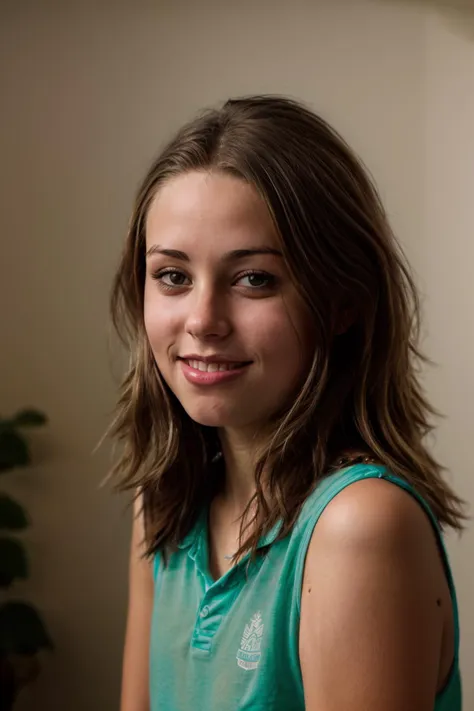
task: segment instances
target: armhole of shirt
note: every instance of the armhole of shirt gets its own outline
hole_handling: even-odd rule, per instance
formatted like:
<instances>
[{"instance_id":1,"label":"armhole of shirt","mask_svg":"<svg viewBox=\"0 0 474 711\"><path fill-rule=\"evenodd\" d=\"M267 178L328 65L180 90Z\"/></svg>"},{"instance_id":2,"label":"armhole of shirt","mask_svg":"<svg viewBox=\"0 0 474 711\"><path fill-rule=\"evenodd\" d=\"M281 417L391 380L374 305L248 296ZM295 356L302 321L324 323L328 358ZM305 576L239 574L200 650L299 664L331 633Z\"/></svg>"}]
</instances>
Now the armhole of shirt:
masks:
<instances>
[{"instance_id":1,"label":"armhole of shirt","mask_svg":"<svg viewBox=\"0 0 474 711\"><path fill-rule=\"evenodd\" d=\"M298 618L300 618L302 589L305 562L310 541L319 518L329 503L342 491L348 486L358 481L374 478L381 478L403 489L417 501L428 517L436 536L438 547L440 551L453 607L454 627L454 654L455 666L458 662L460 638L458 605L454 582L448 556L439 523L425 500L408 482L390 473L384 466L359 464L333 475L333 479L326 488L316 500L315 509L308 517L302 537L295 572L295 583L297 587L296 599Z\"/></svg>"}]
</instances>

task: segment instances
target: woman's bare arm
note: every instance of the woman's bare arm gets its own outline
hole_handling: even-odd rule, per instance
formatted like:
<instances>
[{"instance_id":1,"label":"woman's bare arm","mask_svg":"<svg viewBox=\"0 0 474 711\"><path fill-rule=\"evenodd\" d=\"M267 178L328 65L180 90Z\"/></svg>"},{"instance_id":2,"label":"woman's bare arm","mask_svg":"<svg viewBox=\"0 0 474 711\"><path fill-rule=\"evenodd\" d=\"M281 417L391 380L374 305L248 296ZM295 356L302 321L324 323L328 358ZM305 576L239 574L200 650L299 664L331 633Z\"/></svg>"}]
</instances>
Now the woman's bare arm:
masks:
<instances>
[{"instance_id":1,"label":"woman's bare arm","mask_svg":"<svg viewBox=\"0 0 474 711\"><path fill-rule=\"evenodd\" d=\"M121 700L120 711L149 711L150 707L149 698L149 652L150 630L154 587L151 562L143 558L144 546L144 526L141 511L141 500L137 499L135 503L130 556L129 579L129 599L123 665Z\"/></svg>"},{"instance_id":2,"label":"woman's bare arm","mask_svg":"<svg viewBox=\"0 0 474 711\"><path fill-rule=\"evenodd\" d=\"M450 605L449 592L431 524L417 503L398 487L377 479L355 483L338 495L323 514L314 532L307 556L302 595L300 639L300 655L307 711L432 711L439 686L444 610Z\"/></svg>"}]
</instances>

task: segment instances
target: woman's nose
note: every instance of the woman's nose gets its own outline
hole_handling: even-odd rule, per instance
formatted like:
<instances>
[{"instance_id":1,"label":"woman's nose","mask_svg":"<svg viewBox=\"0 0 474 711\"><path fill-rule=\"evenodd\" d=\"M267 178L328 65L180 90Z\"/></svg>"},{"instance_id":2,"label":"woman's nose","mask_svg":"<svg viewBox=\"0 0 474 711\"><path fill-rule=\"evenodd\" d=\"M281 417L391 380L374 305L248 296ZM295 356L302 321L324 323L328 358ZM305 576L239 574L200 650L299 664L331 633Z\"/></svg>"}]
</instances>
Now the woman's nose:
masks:
<instances>
[{"instance_id":1,"label":"woman's nose","mask_svg":"<svg viewBox=\"0 0 474 711\"><path fill-rule=\"evenodd\" d=\"M197 339L216 339L225 338L231 331L230 315L227 311L225 297L215 291L198 294L190 310L186 320L186 331L192 336Z\"/></svg>"}]
</instances>

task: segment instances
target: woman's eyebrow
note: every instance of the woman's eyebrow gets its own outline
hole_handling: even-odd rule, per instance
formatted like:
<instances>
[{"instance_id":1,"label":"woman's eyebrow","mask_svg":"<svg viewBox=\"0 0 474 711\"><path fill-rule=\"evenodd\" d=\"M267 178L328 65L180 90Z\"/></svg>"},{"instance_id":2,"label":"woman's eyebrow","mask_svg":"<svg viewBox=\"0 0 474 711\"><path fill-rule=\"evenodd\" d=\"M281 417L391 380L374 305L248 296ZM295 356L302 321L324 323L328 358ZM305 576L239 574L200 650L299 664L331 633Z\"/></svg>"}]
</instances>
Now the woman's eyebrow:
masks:
<instances>
[{"instance_id":1,"label":"woman's eyebrow","mask_svg":"<svg viewBox=\"0 0 474 711\"><path fill-rule=\"evenodd\" d=\"M232 250L221 256L221 261L234 261L256 255L267 254L280 257L284 257L281 251L274 248L262 246L242 249ZM178 260L187 262L191 261L189 255L183 251L163 248L159 245L153 245L146 251L146 258L150 257L156 254L160 254Z\"/></svg>"}]
</instances>

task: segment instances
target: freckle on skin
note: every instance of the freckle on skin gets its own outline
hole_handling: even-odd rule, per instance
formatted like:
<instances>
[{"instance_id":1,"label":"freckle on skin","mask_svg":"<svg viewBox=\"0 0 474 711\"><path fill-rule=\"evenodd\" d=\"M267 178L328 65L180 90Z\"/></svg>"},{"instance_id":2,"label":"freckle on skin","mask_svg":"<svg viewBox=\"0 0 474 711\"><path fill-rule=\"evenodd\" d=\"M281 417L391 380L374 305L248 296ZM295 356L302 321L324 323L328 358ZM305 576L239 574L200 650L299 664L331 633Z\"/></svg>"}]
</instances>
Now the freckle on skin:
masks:
<instances>
[{"instance_id":1,"label":"freckle on skin","mask_svg":"<svg viewBox=\"0 0 474 711\"><path fill-rule=\"evenodd\" d=\"M441 603L441 599L437 599L437 601L436 602L438 607L441 607L442 601Z\"/></svg>"}]
</instances>

